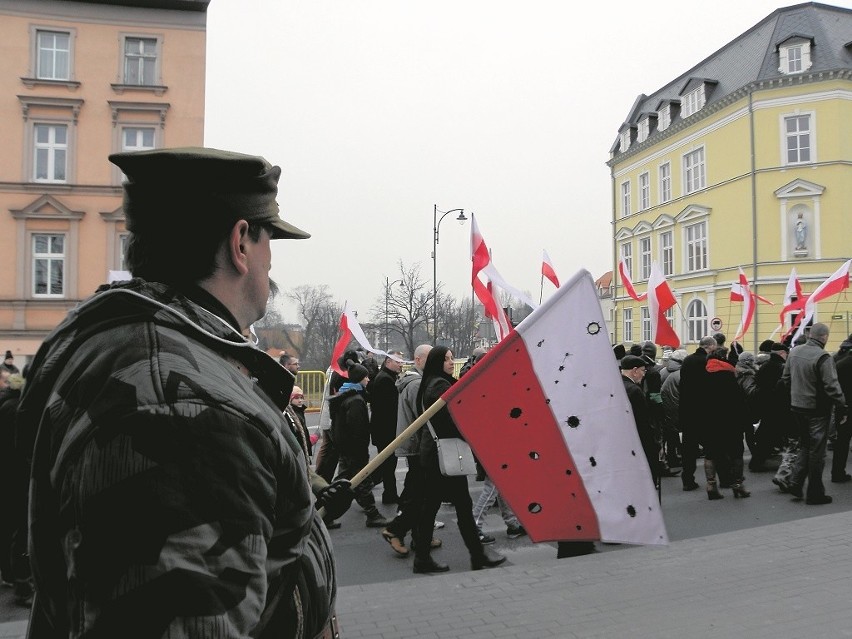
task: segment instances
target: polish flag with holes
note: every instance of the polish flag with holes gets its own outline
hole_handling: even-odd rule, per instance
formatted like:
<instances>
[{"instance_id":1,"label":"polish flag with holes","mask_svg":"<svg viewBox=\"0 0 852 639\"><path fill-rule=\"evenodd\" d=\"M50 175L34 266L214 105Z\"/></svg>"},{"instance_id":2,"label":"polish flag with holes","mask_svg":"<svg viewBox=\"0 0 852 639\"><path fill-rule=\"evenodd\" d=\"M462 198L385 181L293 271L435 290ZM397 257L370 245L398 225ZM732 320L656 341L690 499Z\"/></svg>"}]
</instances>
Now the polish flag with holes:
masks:
<instances>
[{"instance_id":1,"label":"polish flag with holes","mask_svg":"<svg viewBox=\"0 0 852 639\"><path fill-rule=\"evenodd\" d=\"M442 396L455 423L533 541L586 540L639 544L666 544L668 539L661 508L619 370L612 358L611 345L591 274L581 270L562 286Z\"/></svg>"}]
</instances>

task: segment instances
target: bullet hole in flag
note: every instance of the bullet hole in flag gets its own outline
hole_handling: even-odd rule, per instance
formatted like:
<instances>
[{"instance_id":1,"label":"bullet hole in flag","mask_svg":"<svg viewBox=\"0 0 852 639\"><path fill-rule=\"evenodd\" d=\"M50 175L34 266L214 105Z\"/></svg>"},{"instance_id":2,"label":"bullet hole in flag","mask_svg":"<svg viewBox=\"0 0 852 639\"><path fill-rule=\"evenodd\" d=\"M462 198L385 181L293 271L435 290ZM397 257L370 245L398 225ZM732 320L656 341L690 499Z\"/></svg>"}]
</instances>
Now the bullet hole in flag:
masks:
<instances>
[{"instance_id":1,"label":"bullet hole in flag","mask_svg":"<svg viewBox=\"0 0 852 639\"><path fill-rule=\"evenodd\" d=\"M539 453L535 451L531 451L529 454L529 457L534 460L536 460L540 459L540 457Z\"/></svg>"},{"instance_id":2,"label":"bullet hole in flag","mask_svg":"<svg viewBox=\"0 0 852 639\"><path fill-rule=\"evenodd\" d=\"M576 416L570 416L567 420L567 425L572 428L576 428L579 427L580 423L580 419Z\"/></svg>"},{"instance_id":3,"label":"bullet hole in flag","mask_svg":"<svg viewBox=\"0 0 852 639\"><path fill-rule=\"evenodd\" d=\"M599 333L601 329L600 323L595 322L590 322L587 326L587 332L591 335L595 335Z\"/></svg>"},{"instance_id":4,"label":"bullet hole in flag","mask_svg":"<svg viewBox=\"0 0 852 639\"><path fill-rule=\"evenodd\" d=\"M541 512L542 508L541 504L534 502L529 504L528 509L530 513L537 514Z\"/></svg>"},{"instance_id":5,"label":"bullet hole in flag","mask_svg":"<svg viewBox=\"0 0 852 639\"><path fill-rule=\"evenodd\" d=\"M595 467L597 464L597 462L595 458L590 456L589 461L592 467Z\"/></svg>"},{"instance_id":6,"label":"bullet hole in flag","mask_svg":"<svg viewBox=\"0 0 852 639\"><path fill-rule=\"evenodd\" d=\"M630 517L632 518L636 516L636 510L633 505L629 505L627 508L627 512Z\"/></svg>"},{"instance_id":7,"label":"bullet hole in flag","mask_svg":"<svg viewBox=\"0 0 852 639\"><path fill-rule=\"evenodd\" d=\"M509 414L510 418L516 419L520 417L522 413L522 409L518 407L513 407L515 408L512 408Z\"/></svg>"}]
</instances>

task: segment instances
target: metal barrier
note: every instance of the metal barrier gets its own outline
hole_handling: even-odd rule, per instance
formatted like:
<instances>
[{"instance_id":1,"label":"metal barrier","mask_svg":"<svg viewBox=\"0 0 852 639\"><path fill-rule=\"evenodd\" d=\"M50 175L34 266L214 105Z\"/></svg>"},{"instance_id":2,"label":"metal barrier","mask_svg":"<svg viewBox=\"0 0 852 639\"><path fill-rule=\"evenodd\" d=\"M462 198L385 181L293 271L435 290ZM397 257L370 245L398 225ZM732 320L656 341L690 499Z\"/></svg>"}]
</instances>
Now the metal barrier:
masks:
<instances>
[{"instance_id":1,"label":"metal barrier","mask_svg":"<svg viewBox=\"0 0 852 639\"><path fill-rule=\"evenodd\" d=\"M305 398L306 412L319 412L321 408L322 395L326 380L326 375L325 371L301 371L297 374L295 385L300 387L303 391Z\"/></svg>"}]
</instances>

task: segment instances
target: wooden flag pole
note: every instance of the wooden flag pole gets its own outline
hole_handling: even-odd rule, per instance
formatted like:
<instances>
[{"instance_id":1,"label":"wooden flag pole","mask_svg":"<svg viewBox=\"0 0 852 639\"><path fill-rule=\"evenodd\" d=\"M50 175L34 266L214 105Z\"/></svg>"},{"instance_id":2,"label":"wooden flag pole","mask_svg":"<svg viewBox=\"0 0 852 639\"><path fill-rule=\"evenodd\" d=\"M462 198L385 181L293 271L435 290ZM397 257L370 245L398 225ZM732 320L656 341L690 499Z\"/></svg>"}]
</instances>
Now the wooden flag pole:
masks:
<instances>
[{"instance_id":1,"label":"wooden flag pole","mask_svg":"<svg viewBox=\"0 0 852 639\"><path fill-rule=\"evenodd\" d=\"M390 443L386 448L381 451L360 471L350 480L352 489L361 483L388 458L393 455L395 450L410 437L426 424L426 422L446 404L444 400L439 398L422 414ZM325 515L325 509L321 508L318 513L321 518Z\"/></svg>"},{"instance_id":2,"label":"wooden flag pole","mask_svg":"<svg viewBox=\"0 0 852 639\"><path fill-rule=\"evenodd\" d=\"M372 473L380 465L393 454L395 450L410 437L426 424L426 422L446 404L444 400L439 398L421 415L391 442L386 448L381 451L360 471L351 479L351 485L353 488L358 485Z\"/></svg>"}]
</instances>

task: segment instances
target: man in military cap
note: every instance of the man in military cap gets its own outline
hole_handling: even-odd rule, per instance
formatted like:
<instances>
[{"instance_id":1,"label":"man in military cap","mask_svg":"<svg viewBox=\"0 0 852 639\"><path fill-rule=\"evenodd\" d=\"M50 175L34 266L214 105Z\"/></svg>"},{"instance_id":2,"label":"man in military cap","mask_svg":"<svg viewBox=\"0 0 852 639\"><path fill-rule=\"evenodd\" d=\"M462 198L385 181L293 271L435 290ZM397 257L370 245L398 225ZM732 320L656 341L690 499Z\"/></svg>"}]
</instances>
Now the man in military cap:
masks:
<instances>
[{"instance_id":1,"label":"man in military cap","mask_svg":"<svg viewBox=\"0 0 852 639\"><path fill-rule=\"evenodd\" d=\"M316 512L300 446L281 418L294 381L294 376L244 338L251 324L264 315L270 290L271 239L310 237L280 217L276 197L280 168L259 157L202 148L187 148L116 154L109 157L124 173L124 212L129 235L125 257L133 280L104 286L72 311L39 349L20 409L21 428L38 429L32 462L30 518L31 557L37 594L29 633L30 637L303 637L332 636L335 589L334 566L326 530ZM320 506L339 489L318 489Z\"/></svg>"}]
</instances>

